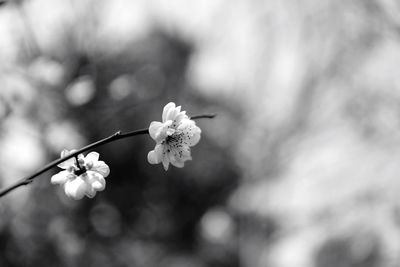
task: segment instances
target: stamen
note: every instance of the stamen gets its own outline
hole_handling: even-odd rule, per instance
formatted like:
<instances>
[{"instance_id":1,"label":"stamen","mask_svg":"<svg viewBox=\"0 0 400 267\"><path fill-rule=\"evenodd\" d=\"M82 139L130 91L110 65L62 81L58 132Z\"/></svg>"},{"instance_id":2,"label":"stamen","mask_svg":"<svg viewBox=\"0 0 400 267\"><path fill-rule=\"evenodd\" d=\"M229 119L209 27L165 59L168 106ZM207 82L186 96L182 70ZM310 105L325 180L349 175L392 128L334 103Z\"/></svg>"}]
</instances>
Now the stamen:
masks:
<instances>
[{"instance_id":1,"label":"stamen","mask_svg":"<svg viewBox=\"0 0 400 267\"><path fill-rule=\"evenodd\" d=\"M75 170L74 173L75 175L79 176L85 173L86 171L86 170L85 166L81 166L83 163L80 162L84 162L82 158L78 158L77 154L75 157L78 169L79 170Z\"/></svg>"}]
</instances>

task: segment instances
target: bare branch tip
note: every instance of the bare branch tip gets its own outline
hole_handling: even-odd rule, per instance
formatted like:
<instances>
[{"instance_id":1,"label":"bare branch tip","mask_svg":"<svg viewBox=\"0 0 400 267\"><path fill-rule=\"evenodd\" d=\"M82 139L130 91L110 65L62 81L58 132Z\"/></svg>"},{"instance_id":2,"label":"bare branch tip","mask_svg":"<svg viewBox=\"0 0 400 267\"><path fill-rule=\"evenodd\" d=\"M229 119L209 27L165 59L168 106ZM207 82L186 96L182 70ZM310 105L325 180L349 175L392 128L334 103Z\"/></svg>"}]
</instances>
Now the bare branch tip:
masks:
<instances>
[{"instance_id":1,"label":"bare branch tip","mask_svg":"<svg viewBox=\"0 0 400 267\"><path fill-rule=\"evenodd\" d=\"M207 114L192 116L191 119L199 119L206 118L211 119L215 117L216 117L217 114L215 113L210 113L212 114Z\"/></svg>"}]
</instances>

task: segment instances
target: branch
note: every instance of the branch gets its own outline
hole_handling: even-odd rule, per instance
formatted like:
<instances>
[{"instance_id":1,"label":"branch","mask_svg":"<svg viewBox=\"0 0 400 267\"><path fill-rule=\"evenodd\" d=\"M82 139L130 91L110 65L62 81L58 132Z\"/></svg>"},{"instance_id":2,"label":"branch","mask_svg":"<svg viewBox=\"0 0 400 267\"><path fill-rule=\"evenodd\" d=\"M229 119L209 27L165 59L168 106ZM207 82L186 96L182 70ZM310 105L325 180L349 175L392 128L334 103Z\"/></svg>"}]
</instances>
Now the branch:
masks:
<instances>
[{"instance_id":1,"label":"branch","mask_svg":"<svg viewBox=\"0 0 400 267\"><path fill-rule=\"evenodd\" d=\"M42 168L37 171L33 174L29 176L19 180L15 183L1 190L0 191L0 198L17 188L21 186L27 185L31 183L36 178L40 175L56 166L61 163L82 153L97 147L119 140L139 135L147 134L149 133L148 128L146 128L125 133L121 133L121 131L119 131L114 134L110 136L88 145L66 156L53 161L49 163ZM206 114L202 115L198 115L191 117L191 119L214 118L217 114Z\"/></svg>"}]
</instances>

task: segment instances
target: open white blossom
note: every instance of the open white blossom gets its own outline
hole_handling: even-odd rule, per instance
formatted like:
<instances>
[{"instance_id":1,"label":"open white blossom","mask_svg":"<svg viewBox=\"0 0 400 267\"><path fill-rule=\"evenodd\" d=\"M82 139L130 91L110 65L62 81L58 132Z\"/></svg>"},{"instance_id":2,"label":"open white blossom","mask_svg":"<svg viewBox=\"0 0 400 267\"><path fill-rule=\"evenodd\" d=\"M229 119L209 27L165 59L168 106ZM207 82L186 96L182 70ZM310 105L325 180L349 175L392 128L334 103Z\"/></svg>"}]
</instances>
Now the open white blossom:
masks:
<instances>
[{"instance_id":1,"label":"open white blossom","mask_svg":"<svg viewBox=\"0 0 400 267\"><path fill-rule=\"evenodd\" d=\"M78 155L78 163L74 157L59 164L58 167L65 169L51 177L51 183L62 185L67 196L77 200L82 199L85 195L91 199L95 196L97 191L101 191L105 189L105 185L106 183L104 178L108 176L110 172L108 165L103 161L99 161L99 153L95 152L90 152L85 158L82 153ZM61 153L61 157L67 156L76 150L69 151L64 149Z\"/></svg>"},{"instance_id":2,"label":"open white blossom","mask_svg":"<svg viewBox=\"0 0 400 267\"><path fill-rule=\"evenodd\" d=\"M156 142L155 149L148 153L148 159L149 163L154 164L162 163L165 170L168 170L169 164L170 163L175 166L180 168L184 166L184 162L192 159L190 147L195 145L200 141L201 129L196 125L195 121L191 120L186 114L186 111L181 111L181 106L176 107L175 103L171 102L164 107L162 115L162 122L155 121L151 122L149 129L149 134Z\"/></svg>"}]
</instances>

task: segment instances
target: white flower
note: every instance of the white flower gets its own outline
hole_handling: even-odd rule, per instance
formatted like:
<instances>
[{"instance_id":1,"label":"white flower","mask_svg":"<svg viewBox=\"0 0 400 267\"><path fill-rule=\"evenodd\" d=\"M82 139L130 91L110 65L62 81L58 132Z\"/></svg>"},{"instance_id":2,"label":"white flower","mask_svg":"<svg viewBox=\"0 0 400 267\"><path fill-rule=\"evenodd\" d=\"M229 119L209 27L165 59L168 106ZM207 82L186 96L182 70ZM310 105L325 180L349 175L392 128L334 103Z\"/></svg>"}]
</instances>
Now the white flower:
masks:
<instances>
[{"instance_id":1,"label":"white flower","mask_svg":"<svg viewBox=\"0 0 400 267\"><path fill-rule=\"evenodd\" d=\"M51 181L52 184L58 184L62 185L67 196L77 200L82 199L85 195L91 199L95 196L97 191L101 191L105 189L105 185L106 183L104 178L108 176L110 172L108 165L103 161L99 161L99 153L95 152L90 152L85 158L82 153L78 155L78 164L75 158L68 159L57 166L64 170L52 176ZM61 157L67 156L76 150L69 151L64 149L61 153Z\"/></svg>"},{"instance_id":2,"label":"white flower","mask_svg":"<svg viewBox=\"0 0 400 267\"><path fill-rule=\"evenodd\" d=\"M192 159L191 154L190 147L196 145L200 139L201 129L186 115L186 111L181 111L181 106L176 107L174 102L170 102L164 107L162 115L162 122L155 121L151 122L149 129L149 134L156 142L155 149L148 153L148 159L149 163L154 164L162 163L165 170L168 170L169 164L170 163L175 166L180 168L184 166L184 162Z\"/></svg>"}]
</instances>

